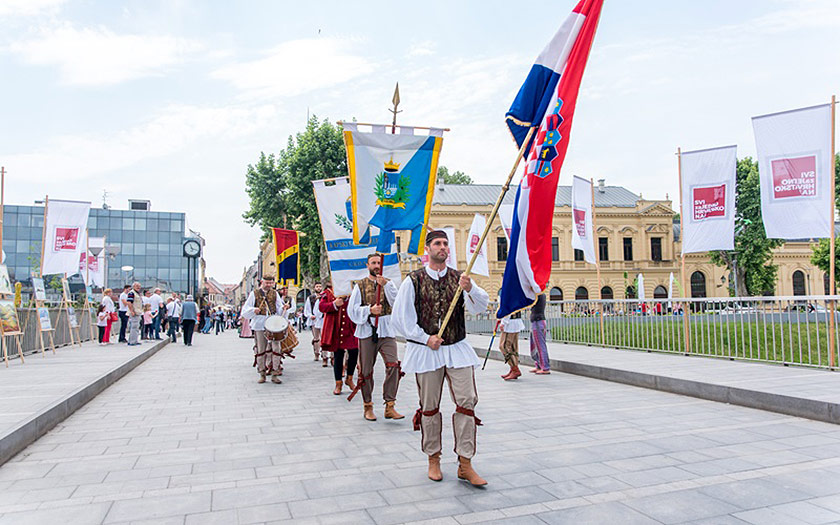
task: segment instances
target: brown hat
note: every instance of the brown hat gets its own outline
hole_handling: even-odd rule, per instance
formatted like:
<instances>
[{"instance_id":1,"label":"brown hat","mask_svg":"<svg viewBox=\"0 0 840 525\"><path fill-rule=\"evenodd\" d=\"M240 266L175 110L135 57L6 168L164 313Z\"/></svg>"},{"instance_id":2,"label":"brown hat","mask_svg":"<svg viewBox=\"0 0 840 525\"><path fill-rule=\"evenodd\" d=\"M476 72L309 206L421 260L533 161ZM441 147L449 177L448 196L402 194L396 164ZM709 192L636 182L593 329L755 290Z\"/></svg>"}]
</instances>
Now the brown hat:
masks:
<instances>
[{"instance_id":1,"label":"brown hat","mask_svg":"<svg viewBox=\"0 0 840 525\"><path fill-rule=\"evenodd\" d=\"M267 281L274 281L274 276L272 275L264 275L262 278L262 280Z\"/></svg>"},{"instance_id":2,"label":"brown hat","mask_svg":"<svg viewBox=\"0 0 840 525\"><path fill-rule=\"evenodd\" d=\"M448 239L446 233L442 230L432 230L427 233L425 240L425 245L430 245L432 241L439 238Z\"/></svg>"}]
</instances>

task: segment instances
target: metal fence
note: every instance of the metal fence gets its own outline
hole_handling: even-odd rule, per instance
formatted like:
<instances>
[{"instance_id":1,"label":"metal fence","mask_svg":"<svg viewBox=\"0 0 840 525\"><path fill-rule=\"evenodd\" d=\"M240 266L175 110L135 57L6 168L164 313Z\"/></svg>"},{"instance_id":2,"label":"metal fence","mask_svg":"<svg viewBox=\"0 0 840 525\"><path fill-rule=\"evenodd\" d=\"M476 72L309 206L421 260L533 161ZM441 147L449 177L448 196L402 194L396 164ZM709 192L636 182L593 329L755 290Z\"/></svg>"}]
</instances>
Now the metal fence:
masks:
<instances>
[{"instance_id":1,"label":"metal fence","mask_svg":"<svg viewBox=\"0 0 840 525\"><path fill-rule=\"evenodd\" d=\"M830 312L834 312L835 325L840 329L840 314L833 305L840 296L814 296L682 299L620 300L593 300L548 302L546 309L548 339L557 342L661 352L668 352L818 367L835 367L838 363L840 336L836 335L832 354L829 329ZM485 314L467 316L467 330L471 333L493 333L497 304L491 304ZM526 308L522 313L527 332L530 328L529 312Z\"/></svg>"},{"instance_id":2,"label":"metal fence","mask_svg":"<svg viewBox=\"0 0 840 525\"><path fill-rule=\"evenodd\" d=\"M22 345L18 346L18 338L12 337L5 337L10 360L13 357L17 358L22 350L25 356L35 352L40 352L39 321L36 308L19 308L17 312L23 334L20 339ZM49 308L51 322L53 329L52 333L56 347L63 346L71 344L69 320L67 312L57 308ZM78 334L83 342L91 340L91 316L87 315L82 308L76 308L76 315L79 325ZM44 340L47 351L51 351L49 335L45 331ZM94 327L94 335L97 329Z\"/></svg>"}]
</instances>

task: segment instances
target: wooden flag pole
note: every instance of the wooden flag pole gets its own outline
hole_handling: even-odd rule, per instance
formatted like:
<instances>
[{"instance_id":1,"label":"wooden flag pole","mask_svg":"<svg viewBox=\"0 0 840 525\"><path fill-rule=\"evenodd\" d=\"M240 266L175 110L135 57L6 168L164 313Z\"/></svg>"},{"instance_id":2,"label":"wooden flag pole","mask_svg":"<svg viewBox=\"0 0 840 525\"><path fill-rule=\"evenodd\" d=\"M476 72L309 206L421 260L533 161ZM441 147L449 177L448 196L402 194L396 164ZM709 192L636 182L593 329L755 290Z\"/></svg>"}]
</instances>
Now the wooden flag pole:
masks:
<instances>
[{"instance_id":1,"label":"wooden flag pole","mask_svg":"<svg viewBox=\"0 0 840 525\"><path fill-rule=\"evenodd\" d=\"M683 309L683 321L684 343L685 354L688 355L690 352L689 321L690 304L687 300L688 292L689 288L686 281L685 258L685 253L682 248L685 241L685 232L684 228L685 222L683 204L682 177L681 166L681 150L678 146L677 152L678 160L678 174L680 201L681 247L681 281L683 289L684 300L682 301Z\"/></svg>"},{"instance_id":2,"label":"wooden flag pole","mask_svg":"<svg viewBox=\"0 0 840 525\"><path fill-rule=\"evenodd\" d=\"M39 270L39 277L43 278L43 262L45 250L46 235L47 221L47 214L49 198L46 194L44 204L44 222L42 230L42 238L40 259Z\"/></svg>"},{"instance_id":3,"label":"wooden flag pole","mask_svg":"<svg viewBox=\"0 0 840 525\"><path fill-rule=\"evenodd\" d=\"M521 160L534 132L537 127L531 127L528 132L517 155L515 162L508 175L504 185L490 215L482 235L470 259L466 269L463 275L469 277L473 265L479 253L492 226L494 220L498 213L499 208L502 203L503 199L509 188L510 182L515 174ZM438 337L442 337L443 332L449 321L463 289L459 286L438 332Z\"/></svg>"},{"instance_id":4,"label":"wooden flag pole","mask_svg":"<svg viewBox=\"0 0 840 525\"><path fill-rule=\"evenodd\" d=\"M605 345L604 313L604 309L602 293L602 282L600 268L600 259L599 246L596 242L597 238L596 225L596 218L594 196L594 181L590 177L591 201L592 225L593 244L595 248L596 272L598 285L598 297L601 302L599 302L599 314L600 334L601 346Z\"/></svg>"},{"instance_id":5,"label":"wooden flag pole","mask_svg":"<svg viewBox=\"0 0 840 525\"><path fill-rule=\"evenodd\" d=\"M831 188L830 221L830 267L829 278L830 282L829 291L830 295L834 295L836 292L835 288L836 284L835 275L835 201L836 195L835 182L835 115L836 97L832 94L831 103L831 129L830 134L831 138L830 157ZM830 342L829 363L830 368L834 368L835 364L835 353L837 353L835 324L836 308L836 304L833 298L830 302L829 335Z\"/></svg>"}]
</instances>

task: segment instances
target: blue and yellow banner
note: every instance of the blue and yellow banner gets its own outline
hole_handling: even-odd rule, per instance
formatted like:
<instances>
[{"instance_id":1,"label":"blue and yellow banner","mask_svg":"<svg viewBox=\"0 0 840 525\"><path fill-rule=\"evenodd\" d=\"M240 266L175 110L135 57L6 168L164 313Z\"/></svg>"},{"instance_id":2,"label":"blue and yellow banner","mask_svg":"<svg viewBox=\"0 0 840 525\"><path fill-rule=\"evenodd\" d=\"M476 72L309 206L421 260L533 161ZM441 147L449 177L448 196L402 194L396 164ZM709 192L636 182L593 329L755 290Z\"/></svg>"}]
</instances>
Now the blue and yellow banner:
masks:
<instances>
[{"instance_id":1,"label":"blue and yellow banner","mask_svg":"<svg viewBox=\"0 0 840 525\"><path fill-rule=\"evenodd\" d=\"M360 132L353 123L344 123L344 137L347 153L351 195L353 242L361 245L368 241L370 225L378 227L381 233L378 251L387 253L389 233L399 230L411 230L411 237L408 248L409 253L422 255L427 224L434 194L435 181L443 139L441 129L432 129L429 135L414 135L414 129L402 127L399 134L385 133L384 128L375 126L373 132Z\"/></svg>"},{"instance_id":2,"label":"blue and yellow banner","mask_svg":"<svg viewBox=\"0 0 840 525\"><path fill-rule=\"evenodd\" d=\"M297 285L300 281L300 254L299 235L297 231L277 228L272 228L272 236L275 249L275 262L277 270L276 280L279 285Z\"/></svg>"}]
</instances>

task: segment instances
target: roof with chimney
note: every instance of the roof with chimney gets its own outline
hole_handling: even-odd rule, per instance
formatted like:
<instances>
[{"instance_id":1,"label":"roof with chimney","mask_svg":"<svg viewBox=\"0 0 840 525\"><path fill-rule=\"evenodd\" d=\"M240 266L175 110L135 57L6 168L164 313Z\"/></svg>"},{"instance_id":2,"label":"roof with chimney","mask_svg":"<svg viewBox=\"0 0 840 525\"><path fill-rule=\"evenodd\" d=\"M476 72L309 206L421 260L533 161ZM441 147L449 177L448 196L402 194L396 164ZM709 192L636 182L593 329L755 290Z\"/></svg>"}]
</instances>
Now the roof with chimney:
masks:
<instances>
[{"instance_id":1,"label":"roof with chimney","mask_svg":"<svg viewBox=\"0 0 840 525\"><path fill-rule=\"evenodd\" d=\"M436 186L433 204L446 205L494 205L502 188L502 185L480 184L441 184ZM624 207L633 208L641 197L622 186L604 186L596 185L594 193L595 207ZM555 199L555 206L571 206L571 186L565 186L559 185ZM515 197L516 189L513 185L506 195L503 204L513 204Z\"/></svg>"}]
</instances>

